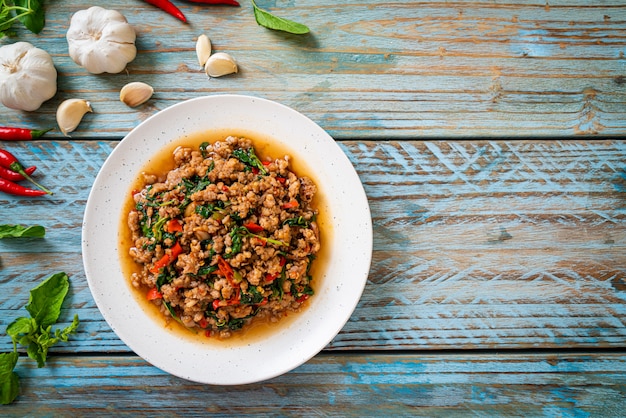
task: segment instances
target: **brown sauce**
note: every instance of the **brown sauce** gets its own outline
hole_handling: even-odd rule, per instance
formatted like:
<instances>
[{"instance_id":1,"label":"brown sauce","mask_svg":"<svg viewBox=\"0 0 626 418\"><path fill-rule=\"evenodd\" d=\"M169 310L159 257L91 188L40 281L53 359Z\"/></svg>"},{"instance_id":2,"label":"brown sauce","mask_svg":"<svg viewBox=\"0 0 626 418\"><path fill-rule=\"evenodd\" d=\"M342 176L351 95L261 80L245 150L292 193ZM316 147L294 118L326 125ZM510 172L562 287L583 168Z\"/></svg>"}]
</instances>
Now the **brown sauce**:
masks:
<instances>
[{"instance_id":1,"label":"brown sauce","mask_svg":"<svg viewBox=\"0 0 626 418\"><path fill-rule=\"evenodd\" d=\"M132 273L141 271L142 266L134 261L129 254L129 250L132 246L131 233L127 223L127 217L134 204L131 193L135 190L141 190L144 186L141 173L147 173L160 175L166 173L174 168L173 153L175 149L182 146L197 149L202 142L214 143L230 136L237 136L251 139L258 156L262 160L266 157L281 158L285 155L290 155L290 168L296 175L309 177L317 186L317 192L311 205L318 209L317 221L320 232L321 249L311 267L312 287L316 293L312 298L317 297L317 289L321 288L322 279L328 258L331 229L329 208L321 186L311 167L307 166L304 156L299 156L286 147L277 144L270 138L246 131L228 129L208 132L201 132L176 139L152 156L137 174L127 193L127 198L121 212L118 237L119 243L118 247L122 270L128 286L138 303L148 316L160 323L167 329L186 339L192 339L202 344L233 345L247 344L269 337L294 321L310 305L308 300L301 305L301 312L289 312L276 323L264 318L254 318L241 329L233 332L230 338L221 340L215 337L206 337L203 332L194 333L174 320L167 320L156 305L146 299L144 288L136 288L129 282Z\"/></svg>"}]
</instances>

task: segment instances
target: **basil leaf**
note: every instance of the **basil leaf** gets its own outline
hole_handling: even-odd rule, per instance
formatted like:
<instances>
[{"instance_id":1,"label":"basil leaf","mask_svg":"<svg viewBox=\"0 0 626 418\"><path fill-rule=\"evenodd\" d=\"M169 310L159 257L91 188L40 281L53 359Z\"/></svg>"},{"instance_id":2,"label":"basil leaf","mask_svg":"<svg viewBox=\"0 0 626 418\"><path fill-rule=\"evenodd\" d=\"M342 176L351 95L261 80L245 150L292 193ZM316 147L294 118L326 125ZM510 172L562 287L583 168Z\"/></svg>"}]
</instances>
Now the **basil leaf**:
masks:
<instances>
[{"instance_id":1,"label":"basil leaf","mask_svg":"<svg viewBox=\"0 0 626 418\"><path fill-rule=\"evenodd\" d=\"M5 36L11 36L15 32L10 30L13 24L15 18L13 17L12 10L4 1L0 1L0 39Z\"/></svg>"},{"instance_id":2,"label":"basil leaf","mask_svg":"<svg viewBox=\"0 0 626 418\"><path fill-rule=\"evenodd\" d=\"M237 149L233 151L232 155L243 163L252 168L258 169L260 174L265 175L267 174L267 170L259 159L256 155L254 148L250 148L246 150L241 149Z\"/></svg>"},{"instance_id":3,"label":"basil leaf","mask_svg":"<svg viewBox=\"0 0 626 418\"><path fill-rule=\"evenodd\" d=\"M29 334L37 329L37 324L30 318L20 317L14 321L7 327L6 332L14 341L19 341L19 334Z\"/></svg>"},{"instance_id":4,"label":"basil leaf","mask_svg":"<svg viewBox=\"0 0 626 418\"><path fill-rule=\"evenodd\" d=\"M19 377L14 371L19 355L17 351L7 353L0 353L0 404L5 405L9 404L15 400L19 393Z\"/></svg>"},{"instance_id":5,"label":"basil leaf","mask_svg":"<svg viewBox=\"0 0 626 418\"><path fill-rule=\"evenodd\" d=\"M45 235L45 229L43 226L37 225L26 227L19 225L0 225L0 239L5 238L43 238Z\"/></svg>"},{"instance_id":6,"label":"basil leaf","mask_svg":"<svg viewBox=\"0 0 626 418\"><path fill-rule=\"evenodd\" d=\"M25 27L37 35L43 28L45 24L45 11L43 5L43 1L37 0L14 0L15 5L30 10L26 13L22 13L18 15L18 20L23 23Z\"/></svg>"},{"instance_id":7,"label":"basil leaf","mask_svg":"<svg viewBox=\"0 0 626 418\"><path fill-rule=\"evenodd\" d=\"M310 32L309 28L302 24L283 18L274 15L269 12L258 7L254 1L252 1L254 11L254 15L257 22L260 25L270 29L282 31L294 34L305 34Z\"/></svg>"},{"instance_id":8,"label":"basil leaf","mask_svg":"<svg viewBox=\"0 0 626 418\"><path fill-rule=\"evenodd\" d=\"M58 273L51 276L39 285L31 290L29 302L25 307L33 319L38 323L40 328L44 329L56 323L60 313L61 306L69 289L69 279L66 273Z\"/></svg>"},{"instance_id":9,"label":"basil leaf","mask_svg":"<svg viewBox=\"0 0 626 418\"><path fill-rule=\"evenodd\" d=\"M62 330L56 330L55 334L58 340L64 342L68 342L70 334L74 334L76 331L78 327L79 323L79 318L77 314L73 317L73 322L68 326Z\"/></svg>"}]
</instances>

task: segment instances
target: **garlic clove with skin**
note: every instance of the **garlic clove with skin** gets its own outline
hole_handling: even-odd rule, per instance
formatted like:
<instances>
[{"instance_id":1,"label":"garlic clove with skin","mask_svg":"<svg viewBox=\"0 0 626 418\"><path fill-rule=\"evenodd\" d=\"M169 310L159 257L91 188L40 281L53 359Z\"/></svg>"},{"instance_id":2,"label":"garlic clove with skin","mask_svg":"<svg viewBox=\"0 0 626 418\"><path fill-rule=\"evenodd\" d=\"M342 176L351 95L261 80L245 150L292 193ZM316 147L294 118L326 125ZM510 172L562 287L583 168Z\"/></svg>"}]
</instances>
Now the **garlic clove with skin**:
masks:
<instances>
[{"instance_id":1,"label":"garlic clove with skin","mask_svg":"<svg viewBox=\"0 0 626 418\"><path fill-rule=\"evenodd\" d=\"M57 109L56 115L57 123L61 131L64 135L69 137L68 133L72 132L77 128L85 114L93 111L89 102L82 99L67 99L61 103Z\"/></svg>"},{"instance_id":2,"label":"garlic clove with skin","mask_svg":"<svg viewBox=\"0 0 626 418\"><path fill-rule=\"evenodd\" d=\"M212 51L212 47L210 39L204 33L198 37L196 44L196 53L198 60L199 64L203 67L209 58Z\"/></svg>"},{"instance_id":3,"label":"garlic clove with skin","mask_svg":"<svg viewBox=\"0 0 626 418\"><path fill-rule=\"evenodd\" d=\"M230 74L238 72L238 67L236 62L233 57L226 53L222 52L219 52L214 54L209 57L205 64L205 70L206 74L210 77L219 77Z\"/></svg>"},{"instance_id":4,"label":"garlic clove with skin","mask_svg":"<svg viewBox=\"0 0 626 418\"><path fill-rule=\"evenodd\" d=\"M154 92L153 88L149 85L145 83L141 82L132 82L125 85L120 91L120 101L121 101L130 107L136 107L144 103L151 98Z\"/></svg>"}]
</instances>

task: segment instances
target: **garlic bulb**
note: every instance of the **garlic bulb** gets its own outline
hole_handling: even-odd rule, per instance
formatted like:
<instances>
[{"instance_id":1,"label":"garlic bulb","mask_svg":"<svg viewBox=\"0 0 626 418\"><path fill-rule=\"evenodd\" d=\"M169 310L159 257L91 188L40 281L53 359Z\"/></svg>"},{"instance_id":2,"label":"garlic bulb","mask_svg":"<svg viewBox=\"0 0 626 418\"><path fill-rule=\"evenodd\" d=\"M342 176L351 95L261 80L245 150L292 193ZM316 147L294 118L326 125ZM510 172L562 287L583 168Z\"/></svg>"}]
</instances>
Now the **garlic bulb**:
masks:
<instances>
[{"instance_id":1,"label":"garlic bulb","mask_svg":"<svg viewBox=\"0 0 626 418\"><path fill-rule=\"evenodd\" d=\"M69 55L75 62L93 74L108 73L120 73L136 56L137 51L135 45L136 35L135 31L122 14L114 10L110 10L97 6L93 6L88 9L78 11L72 16L66 36L69 48Z\"/></svg>"},{"instance_id":2,"label":"garlic bulb","mask_svg":"<svg viewBox=\"0 0 626 418\"><path fill-rule=\"evenodd\" d=\"M47 100L53 97L57 90L57 73L50 55L45 51L35 47L27 42L18 42L0 47L0 101L7 107L19 110L32 111L36 110Z\"/></svg>"}]
</instances>

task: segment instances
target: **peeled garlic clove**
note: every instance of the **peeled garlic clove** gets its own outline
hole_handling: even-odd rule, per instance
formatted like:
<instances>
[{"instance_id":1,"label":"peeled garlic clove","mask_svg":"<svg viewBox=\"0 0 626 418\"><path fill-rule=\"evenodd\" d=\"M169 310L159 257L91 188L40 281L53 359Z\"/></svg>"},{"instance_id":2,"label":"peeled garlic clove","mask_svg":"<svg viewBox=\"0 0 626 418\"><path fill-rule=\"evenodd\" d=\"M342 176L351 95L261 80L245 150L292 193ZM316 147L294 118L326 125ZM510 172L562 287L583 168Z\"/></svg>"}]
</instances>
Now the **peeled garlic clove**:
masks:
<instances>
[{"instance_id":1,"label":"peeled garlic clove","mask_svg":"<svg viewBox=\"0 0 626 418\"><path fill-rule=\"evenodd\" d=\"M81 99L69 99L62 102L57 109L56 116L58 125L62 133L66 136L77 128L83 117L87 112L91 112L93 111L89 102Z\"/></svg>"},{"instance_id":2,"label":"peeled garlic clove","mask_svg":"<svg viewBox=\"0 0 626 418\"><path fill-rule=\"evenodd\" d=\"M212 47L210 39L204 34L203 34L198 37L196 44L196 54L200 65L203 67L210 56L212 51Z\"/></svg>"},{"instance_id":3,"label":"peeled garlic clove","mask_svg":"<svg viewBox=\"0 0 626 418\"><path fill-rule=\"evenodd\" d=\"M146 83L140 82L132 82L125 85L120 91L120 101L121 101L130 107L135 107L140 105L144 103L152 97L154 91L152 87Z\"/></svg>"},{"instance_id":4,"label":"peeled garlic clove","mask_svg":"<svg viewBox=\"0 0 626 418\"><path fill-rule=\"evenodd\" d=\"M219 52L214 54L209 57L205 64L205 71L208 76L213 77L218 77L238 72L238 68L236 62L228 53Z\"/></svg>"}]
</instances>

